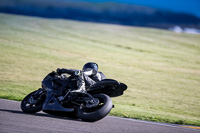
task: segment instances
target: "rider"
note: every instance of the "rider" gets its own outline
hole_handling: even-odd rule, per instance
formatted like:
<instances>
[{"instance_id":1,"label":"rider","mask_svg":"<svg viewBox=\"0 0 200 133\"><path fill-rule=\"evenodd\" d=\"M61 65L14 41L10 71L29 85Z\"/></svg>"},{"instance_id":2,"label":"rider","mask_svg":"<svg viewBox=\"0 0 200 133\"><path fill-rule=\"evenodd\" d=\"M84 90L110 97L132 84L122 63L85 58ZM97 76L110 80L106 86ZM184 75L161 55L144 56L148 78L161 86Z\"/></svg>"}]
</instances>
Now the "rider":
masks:
<instances>
[{"instance_id":1,"label":"rider","mask_svg":"<svg viewBox=\"0 0 200 133\"><path fill-rule=\"evenodd\" d=\"M61 68L63 69L58 68L57 71L57 73L61 75L63 73L71 74L72 75L74 74L77 78L77 84L78 88L77 90L73 90L73 92L81 92L85 93L87 88L99 81L100 81L106 78L104 74L102 72L98 72L98 64L93 62L90 62L86 63L83 67L82 72L81 70L71 69L67 69Z\"/></svg>"}]
</instances>

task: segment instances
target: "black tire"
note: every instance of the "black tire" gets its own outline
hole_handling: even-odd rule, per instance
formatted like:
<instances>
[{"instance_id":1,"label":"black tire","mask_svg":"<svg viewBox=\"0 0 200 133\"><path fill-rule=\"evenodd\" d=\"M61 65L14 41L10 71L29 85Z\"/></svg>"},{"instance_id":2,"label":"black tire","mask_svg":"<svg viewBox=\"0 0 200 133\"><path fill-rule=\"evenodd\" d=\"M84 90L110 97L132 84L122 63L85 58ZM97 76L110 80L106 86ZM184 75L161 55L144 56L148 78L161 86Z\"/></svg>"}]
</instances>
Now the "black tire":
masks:
<instances>
[{"instance_id":1,"label":"black tire","mask_svg":"<svg viewBox=\"0 0 200 133\"><path fill-rule=\"evenodd\" d=\"M100 103L97 107L96 106L92 112L91 109L87 110L88 109L81 109L81 108L80 106L77 110L77 115L81 120L91 122L97 121L103 118L108 115L111 110L113 106L113 105L112 101L110 97L104 94L97 94L92 96L95 98L98 98L100 102Z\"/></svg>"},{"instance_id":2,"label":"black tire","mask_svg":"<svg viewBox=\"0 0 200 133\"><path fill-rule=\"evenodd\" d=\"M42 93L39 100L38 101L35 105L34 107L28 107L26 106L27 102L32 95L36 92L38 91L33 91L35 92L32 92L25 97L21 103L21 108L24 113L34 113L38 112L42 110L42 107L45 101L46 95L47 94Z\"/></svg>"}]
</instances>

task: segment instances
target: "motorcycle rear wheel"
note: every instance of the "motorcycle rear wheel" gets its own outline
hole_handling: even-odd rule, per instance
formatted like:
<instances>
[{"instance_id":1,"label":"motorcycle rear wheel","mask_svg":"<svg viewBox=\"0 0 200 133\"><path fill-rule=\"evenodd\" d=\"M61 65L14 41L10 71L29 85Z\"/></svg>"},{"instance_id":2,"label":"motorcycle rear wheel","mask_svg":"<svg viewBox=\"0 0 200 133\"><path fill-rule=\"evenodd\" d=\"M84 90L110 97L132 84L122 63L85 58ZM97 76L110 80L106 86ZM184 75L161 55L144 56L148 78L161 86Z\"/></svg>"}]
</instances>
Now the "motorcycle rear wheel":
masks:
<instances>
[{"instance_id":1,"label":"motorcycle rear wheel","mask_svg":"<svg viewBox=\"0 0 200 133\"><path fill-rule=\"evenodd\" d=\"M21 108L24 113L34 113L38 112L42 110L42 107L45 101L46 95L44 93L40 94L40 98L35 100L37 100L37 103L31 106L30 102L29 103L30 98L38 91L33 91L35 92L32 92L25 97L21 103ZM30 106L27 105L29 105L30 103Z\"/></svg>"},{"instance_id":2,"label":"motorcycle rear wheel","mask_svg":"<svg viewBox=\"0 0 200 133\"><path fill-rule=\"evenodd\" d=\"M99 105L96 106L96 107L88 109L89 108L85 108L79 107L77 110L77 115L81 120L91 122L97 121L103 118L108 115L111 110L113 106L113 105L112 101L110 97L104 94L96 94L92 96L95 98L98 98L100 102L99 101Z\"/></svg>"}]
</instances>

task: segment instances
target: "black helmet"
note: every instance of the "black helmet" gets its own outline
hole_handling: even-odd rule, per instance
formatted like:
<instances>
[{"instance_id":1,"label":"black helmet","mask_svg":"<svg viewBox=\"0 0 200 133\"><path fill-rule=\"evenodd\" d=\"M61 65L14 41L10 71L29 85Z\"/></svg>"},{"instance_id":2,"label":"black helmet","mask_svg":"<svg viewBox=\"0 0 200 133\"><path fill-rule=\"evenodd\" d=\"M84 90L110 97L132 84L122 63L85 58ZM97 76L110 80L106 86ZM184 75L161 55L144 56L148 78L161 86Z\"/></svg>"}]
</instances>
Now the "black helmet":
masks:
<instances>
[{"instance_id":1,"label":"black helmet","mask_svg":"<svg viewBox=\"0 0 200 133\"><path fill-rule=\"evenodd\" d=\"M88 71L93 70L93 71L95 75L98 71L98 64L93 62L90 62L86 63L83 67L83 71Z\"/></svg>"}]
</instances>

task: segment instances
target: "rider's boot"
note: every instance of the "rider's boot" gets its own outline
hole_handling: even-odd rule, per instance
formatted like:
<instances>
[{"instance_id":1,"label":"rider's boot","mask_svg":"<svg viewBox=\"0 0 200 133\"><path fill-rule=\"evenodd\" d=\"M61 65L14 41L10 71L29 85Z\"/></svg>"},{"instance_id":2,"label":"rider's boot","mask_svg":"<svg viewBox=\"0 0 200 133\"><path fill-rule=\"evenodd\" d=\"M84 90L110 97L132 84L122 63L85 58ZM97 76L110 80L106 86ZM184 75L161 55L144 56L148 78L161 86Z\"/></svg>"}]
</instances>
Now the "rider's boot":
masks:
<instances>
[{"instance_id":1,"label":"rider's boot","mask_svg":"<svg viewBox=\"0 0 200 133\"><path fill-rule=\"evenodd\" d=\"M85 83L83 74L82 74L78 77L77 82L78 89L76 90L72 90L72 92L75 92L86 93Z\"/></svg>"},{"instance_id":2,"label":"rider's boot","mask_svg":"<svg viewBox=\"0 0 200 133\"><path fill-rule=\"evenodd\" d=\"M82 93L86 93L85 85L84 84L80 86L79 86L77 90L73 90L70 92L77 92Z\"/></svg>"}]
</instances>

